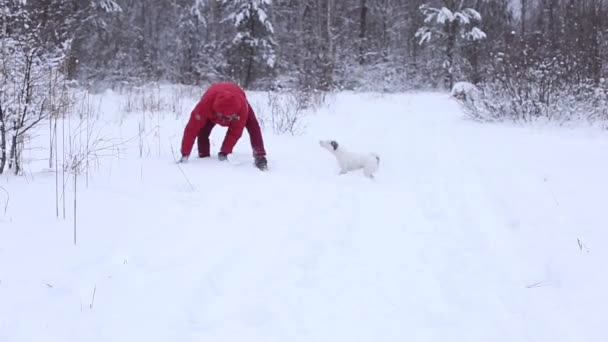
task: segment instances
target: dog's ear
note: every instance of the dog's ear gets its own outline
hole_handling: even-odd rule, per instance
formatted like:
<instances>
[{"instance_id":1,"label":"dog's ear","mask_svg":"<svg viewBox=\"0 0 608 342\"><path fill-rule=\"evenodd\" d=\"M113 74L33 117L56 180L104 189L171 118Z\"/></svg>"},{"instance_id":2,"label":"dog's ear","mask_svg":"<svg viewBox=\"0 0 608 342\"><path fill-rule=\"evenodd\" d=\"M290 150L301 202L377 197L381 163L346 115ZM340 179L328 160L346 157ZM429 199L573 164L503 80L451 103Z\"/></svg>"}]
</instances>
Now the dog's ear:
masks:
<instances>
[{"instance_id":1,"label":"dog's ear","mask_svg":"<svg viewBox=\"0 0 608 342\"><path fill-rule=\"evenodd\" d=\"M338 146L338 143L334 140L333 139L330 143L334 150L337 150Z\"/></svg>"}]
</instances>

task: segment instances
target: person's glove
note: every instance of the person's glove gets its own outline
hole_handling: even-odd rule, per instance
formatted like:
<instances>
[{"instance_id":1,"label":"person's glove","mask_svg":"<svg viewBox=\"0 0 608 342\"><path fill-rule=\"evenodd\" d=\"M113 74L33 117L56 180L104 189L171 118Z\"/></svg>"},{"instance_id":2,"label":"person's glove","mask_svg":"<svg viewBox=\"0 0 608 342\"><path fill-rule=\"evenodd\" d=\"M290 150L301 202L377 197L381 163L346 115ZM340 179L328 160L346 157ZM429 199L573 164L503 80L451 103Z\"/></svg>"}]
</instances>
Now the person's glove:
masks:
<instances>
[{"instance_id":1,"label":"person's glove","mask_svg":"<svg viewBox=\"0 0 608 342\"><path fill-rule=\"evenodd\" d=\"M186 163L188 160L188 156L182 156L178 162L176 163Z\"/></svg>"},{"instance_id":2,"label":"person's glove","mask_svg":"<svg viewBox=\"0 0 608 342\"><path fill-rule=\"evenodd\" d=\"M255 165L258 169L262 170L266 170L268 168L267 163L267 159L263 156L259 157L256 157L255 160Z\"/></svg>"},{"instance_id":3,"label":"person's glove","mask_svg":"<svg viewBox=\"0 0 608 342\"><path fill-rule=\"evenodd\" d=\"M226 161L227 159L227 154L223 152L219 152L218 155L219 162L220 161Z\"/></svg>"}]
</instances>

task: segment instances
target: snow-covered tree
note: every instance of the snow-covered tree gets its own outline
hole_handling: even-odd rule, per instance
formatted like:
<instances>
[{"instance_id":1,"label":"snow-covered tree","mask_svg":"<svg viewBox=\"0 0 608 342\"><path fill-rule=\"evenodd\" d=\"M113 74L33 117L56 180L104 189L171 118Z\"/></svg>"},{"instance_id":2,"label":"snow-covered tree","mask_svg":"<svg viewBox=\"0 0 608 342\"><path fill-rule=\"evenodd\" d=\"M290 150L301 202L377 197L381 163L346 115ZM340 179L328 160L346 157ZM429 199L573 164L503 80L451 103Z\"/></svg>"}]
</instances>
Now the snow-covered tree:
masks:
<instances>
[{"instance_id":1,"label":"snow-covered tree","mask_svg":"<svg viewBox=\"0 0 608 342\"><path fill-rule=\"evenodd\" d=\"M3 18L2 29L0 37L0 173L4 172L6 165L16 173L20 173L21 165L21 154L31 130L50 115L50 111L48 105L49 89L54 88L52 84L62 77L53 77L61 74L58 69L65 56L65 52L69 46L69 42L58 28L53 28L53 20L41 21L45 9L35 1L13 2L10 6L0 7L0 14Z\"/></svg>"},{"instance_id":2,"label":"snow-covered tree","mask_svg":"<svg viewBox=\"0 0 608 342\"><path fill-rule=\"evenodd\" d=\"M248 87L254 79L256 69L261 67L274 68L277 61L277 57L275 49L277 44L274 39L274 28L270 16L272 5L272 0L222 0L224 4L227 4L229 13L226 18L234 25L236 33L231 42L231 47L230 51L235 54L235 58L230 58L231 65L236 71L244 87Z\"/></svg>"},{"instance_id":3,"label":"snow-covered tree","mask_svg":"<svg viewBox=\"0 0 608 342\"><path fill-rule=\"evenodd\" d=\"M122 6L119 5L118 0L60 0L69 4L64 15L66 19L64 28L69 30L69 35L72 42L70 50L67 57L67 76L72 79L79 73L88 74L87 65L96 66L100 65L99 60L104 58L104 54L108 51L101 51L94 45L101 42L106 49L111 49L112 45L106 43L104 38L111 30L111 18L123 12Z\"/></svg>"},{"instance_id":4,"label":"snow-covered tree","mask_svg":"<svg viewBox=\"0 0 608 342\"><path fill-rule=\"evenodd\" d=\"M434 7L427 4L421 5L420 10L425 17L423 26L416 32L416 37L420 38L420 45L435 40L437 45L442 45L444 53L444 57L442 61L442 66L445 70L446 74L445 81L447 87L451 89L454 83L454 76L459 65L456 63L458 59L458 50L462 41L471 41L475 42L486 38L486 34L477 26L481 21L481 14L473 8L469 7L465 7L465 1L447 0L443 0L443 6Z\"/></svg>"},{"instance_id":5,"label":"snow-covered tree","mask_svg":"<svg viewBox=\"0 0 608 342\"><path fill-rule=\"evenodd\" d=\"M168 65L163 68L171 79L190 84L225 78L228 68L222 54L224 50L222 35L224 30L220 29L220 14L218 8L218 2L214 0L182 0L182 3L176 3L175 13L177 14L177 31L165 30L167 36L172 36L171 42L175 44L175 53L174 58L167 58ZM177 60L177 68L172 68L171 63L175 64Z\"/></svg>"}]
</instances>

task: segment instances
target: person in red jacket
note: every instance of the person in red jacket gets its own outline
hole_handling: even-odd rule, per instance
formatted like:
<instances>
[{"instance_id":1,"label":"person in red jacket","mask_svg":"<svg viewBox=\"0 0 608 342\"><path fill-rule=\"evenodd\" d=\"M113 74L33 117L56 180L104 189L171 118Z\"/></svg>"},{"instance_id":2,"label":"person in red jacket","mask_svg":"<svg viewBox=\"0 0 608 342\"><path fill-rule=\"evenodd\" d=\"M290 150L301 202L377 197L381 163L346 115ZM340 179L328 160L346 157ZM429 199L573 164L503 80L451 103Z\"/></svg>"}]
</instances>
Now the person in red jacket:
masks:
<instances>
[{"instance_id":1,"label":"person in red jacket","mask_svg":"<svg viewBox=\"0 0 608 342\"><path fill-rule=\"evenodd\" d=\"M254 111L248 101L244 90L236 84L231 82L220 82L212 85L204 94L191 113L189 120L184 130L181 148L182 157L179 162L186 162L192 150L195 138L197 139L199 157L203 158L210 157L209 135L216 124L228 128L225 138L218 154L219 161L225 161L242 135L244 129L247 129L249 135L256 167L263 170L267 168L267 162L262 133Z\"/></svg>"}]
</instances>

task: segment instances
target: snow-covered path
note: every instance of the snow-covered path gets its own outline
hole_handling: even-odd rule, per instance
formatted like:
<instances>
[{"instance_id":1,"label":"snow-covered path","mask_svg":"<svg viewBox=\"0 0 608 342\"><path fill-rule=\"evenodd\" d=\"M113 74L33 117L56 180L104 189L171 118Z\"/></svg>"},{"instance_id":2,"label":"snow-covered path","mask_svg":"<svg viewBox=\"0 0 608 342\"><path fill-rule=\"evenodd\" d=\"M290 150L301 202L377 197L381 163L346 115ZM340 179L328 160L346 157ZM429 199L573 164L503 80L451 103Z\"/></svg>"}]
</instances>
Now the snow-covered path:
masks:
<instances>
[{"instance_id":1,"label":"snow-covered path","mask_svg":"<svg viewBox=\"0 0 608 342\"><path fill-rule=\"evenodd\" d=\"M309 119L305 136L266 137L272 171L264 174L246 165L225 165L213 160L193 160L181 167L185 175L168 158L123 159L94 176L89 187L79 192L79 247L71 246L71 210L66 221L54 219L54 175L39 173L32 179L1 178L11 195L11 206L0 222L0 341L269 341L607 341L605 322L608 315L607 222L604 199L608 190L608 135L599 131L481 125L463 120L456 105L440 93L384 96L341 94L331 106ZM354 173L339 177L332 156L318 146L318 139L334 138L354 150L373 150L382 156L380 173L374 182ZM177 121L165 125L174 145L179 142L183 122ZM248 136L244 136L232 160L249 160ZM212 136L215 143L221 142L223 131L219 130Z\"/></svg>"}]
</instances>

